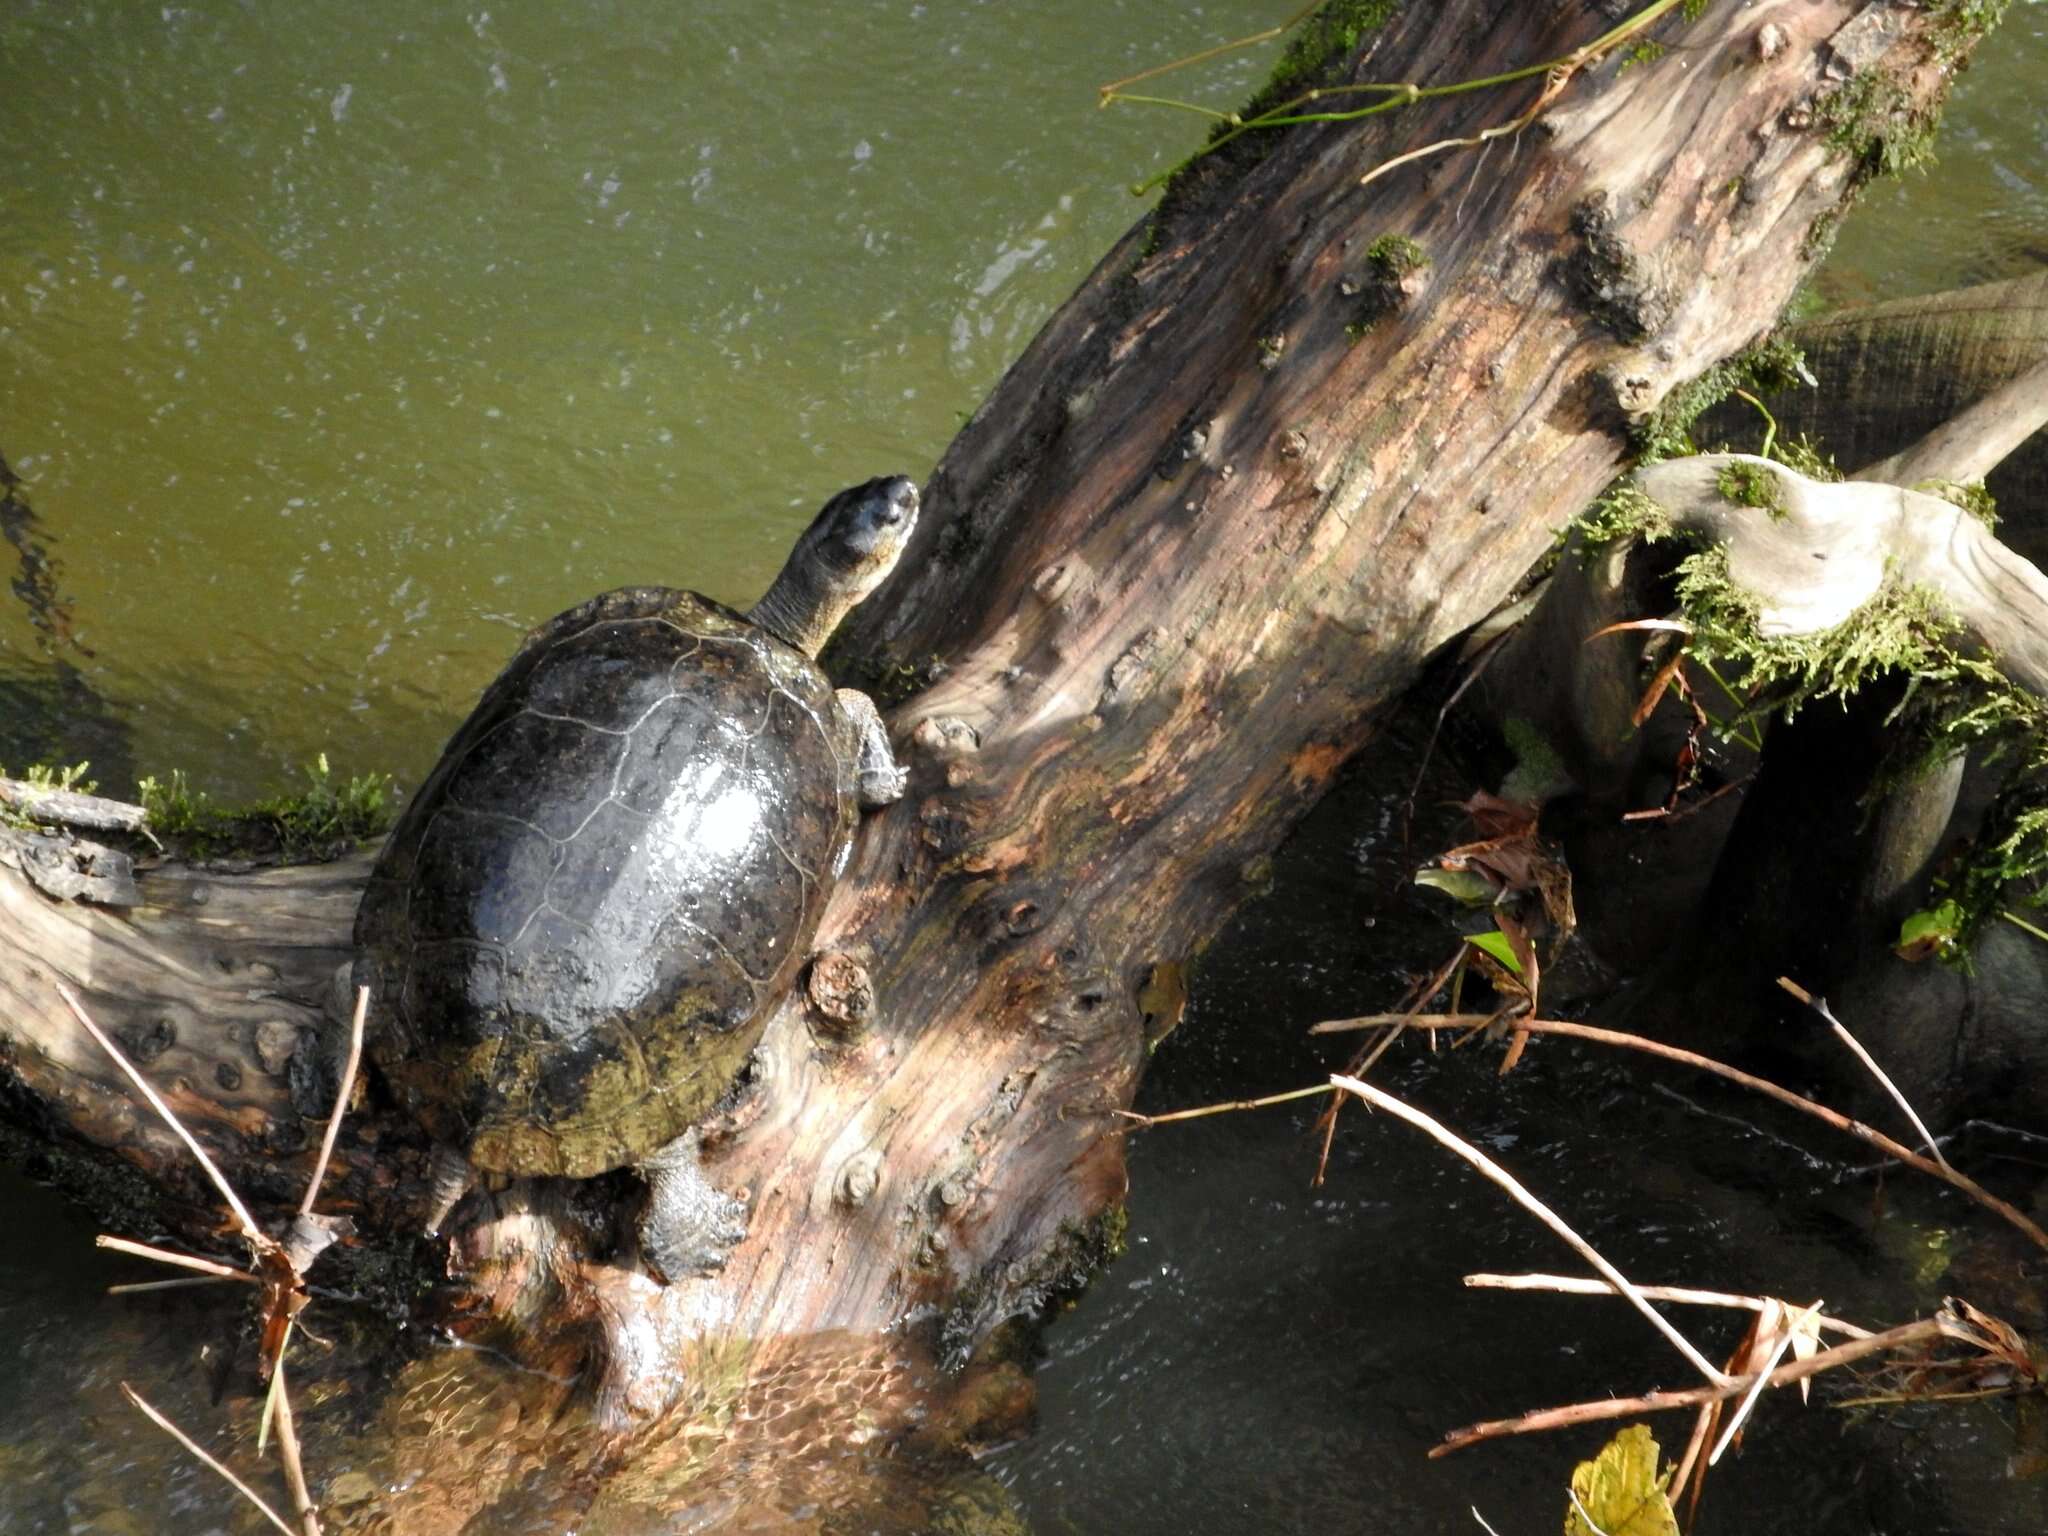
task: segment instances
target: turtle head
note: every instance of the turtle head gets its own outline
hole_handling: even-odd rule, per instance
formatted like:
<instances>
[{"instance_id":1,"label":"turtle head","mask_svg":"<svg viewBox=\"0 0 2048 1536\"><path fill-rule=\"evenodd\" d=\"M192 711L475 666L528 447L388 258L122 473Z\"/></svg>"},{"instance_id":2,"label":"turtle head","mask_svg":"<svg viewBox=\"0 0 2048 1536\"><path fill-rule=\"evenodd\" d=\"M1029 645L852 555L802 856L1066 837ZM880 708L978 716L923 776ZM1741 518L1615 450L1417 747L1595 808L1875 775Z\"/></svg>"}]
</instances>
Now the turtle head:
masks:
<instances>
[{"instance_id":1,"label":"turtle head","mask_svg":"<svg viewBox=\"0 0 2048 1536\"><path fill-rule=\"evenodd\" d=\"M750 612L749 619L813 657L847 613L884 581L906 546L917 521L919 495L915 484L903 476L877 478L832 496L800 536L776 582Z\"/></svg>"}]
</instances>

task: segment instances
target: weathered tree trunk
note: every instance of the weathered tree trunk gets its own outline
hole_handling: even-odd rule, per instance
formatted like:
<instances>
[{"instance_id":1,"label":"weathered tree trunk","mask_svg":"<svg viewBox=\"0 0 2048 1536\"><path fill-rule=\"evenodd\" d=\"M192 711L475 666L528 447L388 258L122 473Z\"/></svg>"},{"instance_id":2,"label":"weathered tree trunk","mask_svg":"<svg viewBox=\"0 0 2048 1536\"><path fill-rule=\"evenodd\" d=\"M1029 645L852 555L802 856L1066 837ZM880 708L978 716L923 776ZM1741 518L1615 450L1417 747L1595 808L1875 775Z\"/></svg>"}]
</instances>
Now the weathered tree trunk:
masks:
<instances>
[{"instance_id":1,"label":"weathered tree trunk","mask_svg":"<svg viewBox=\"0 0 2048 1536\"><path fill-rule=\"evenodd\" d=\"M1828 143L1813 106L1848 68L1896 81L1898 115L1925 113L1946 83L1937 10L1826 0L1711 8L1690 26L1668 17L1659 61L1595 64L1521 133L1412 162L1362 189L1360 176L1395 155L1516 121L1546 90L1540 77L1369 117L1249 135L1195 166L1054 317L955 442L934 475L909 567L836 649L856 670L925 684L892 718L917 760L911 796L868 822L818 938L866 967L875 1001L851 1030L797 993L773 1014L746 1094L707 1134L710 1176L751 1199L751 1233L722 1273L662 1287L606 1256L558 1188L518 1186L464 1209L457 1252L502 1307L594 1311L615 1338L607 1400L630 1416L663 1406L689 1340L877 1331L936 1307L959 1343L1035 1302L1086 1253L1082 1236L1123 1194L1120 1125L1145 1057L1136 993L1151 965L1198 949L1242 897L1250 869L1318 795L1433 651L1496 607L1618 465L1627 417L1768 328L1801 274L1808 230L1840 206L1865 167ZM181 1154L134 1109L57 1004L54 982L72 978L259 1198L291 1191L309 1159L290 1083L343 956L358 864L234 877L162 868L126 914L55 903L0 871L0 1001L16 1100L174 1187L192 1189ZM1403 8L1331 66L1346 80L1448 82L1566 56L1613 24L1599 5L1452 0ZM416 1136L367 1112L345 1138L334 1203L391 1235L424 1204Z\"/></svg>"},{"instance_id":2,"label":"weathered tree trunk","mask_svg":"<svg viewBox=\"0 0 2048 1536\"><path fill-rule=\"evenodd\" d=\"M1943 422L2048 359L2048 271L2020 278L1855 308L1792 325L1785 334L1803 352L1818 384L1765 397L1783 435L1809 434L1849 472L1860 473L1917 441L1936 423ZM2000 461L1985 479L2007 511L2007 538L2038 564L2048 549L2048 438L2037 437ZM1752 446L1762 424L1751 405L1733 400L1703 417L1699 438Z\"/></svg>"}]
</instances>

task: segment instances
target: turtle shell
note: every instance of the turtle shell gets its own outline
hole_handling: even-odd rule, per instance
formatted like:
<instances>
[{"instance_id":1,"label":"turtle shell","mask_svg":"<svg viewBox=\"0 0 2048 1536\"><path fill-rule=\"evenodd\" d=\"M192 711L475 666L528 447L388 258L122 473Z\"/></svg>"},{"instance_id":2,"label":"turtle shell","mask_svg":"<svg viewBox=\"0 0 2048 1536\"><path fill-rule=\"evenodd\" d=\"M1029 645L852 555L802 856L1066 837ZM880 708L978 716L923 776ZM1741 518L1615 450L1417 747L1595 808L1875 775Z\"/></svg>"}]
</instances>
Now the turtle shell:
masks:
<instances>
[{"instance_id":1,"label":"turtle shell","mask_svg":"<svg viewBox=\"0 0 2048 1536\"><path fill-rule=\"evenodd\" d=\"M700 1119L733 1081L810 944L830 882L857 820L858 736L816 663L731 610L691 592L641 587L606 593L535 629L456 734L382 851L357 914L357 981L370 985L381 1022L372 1052L398 1095L437 1138L462 1148L477 1167L515 1174L593 1175L640 1159Z\"/></svg>"}]
</instances>

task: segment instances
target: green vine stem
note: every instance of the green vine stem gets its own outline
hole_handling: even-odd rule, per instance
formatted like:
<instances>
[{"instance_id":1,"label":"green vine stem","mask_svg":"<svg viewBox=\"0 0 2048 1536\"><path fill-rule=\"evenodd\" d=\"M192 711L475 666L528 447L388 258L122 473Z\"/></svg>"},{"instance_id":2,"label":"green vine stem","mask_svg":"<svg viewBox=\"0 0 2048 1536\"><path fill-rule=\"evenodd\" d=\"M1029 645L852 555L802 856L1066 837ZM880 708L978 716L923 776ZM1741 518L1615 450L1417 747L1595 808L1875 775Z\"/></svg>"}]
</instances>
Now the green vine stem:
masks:
<instances>
[{"instance_id":1,"label":"green vine stem","mask_svg":"<svg viewBox=\"0 0 2048 1536\"><path fill-rule=\"evenodd\" d=\"M1684 6L1690 16L1700 8L1700 0L1653 0L1649 5L1569 55L1490 76L1440 85L1423 85L1412 82L1376 82L1312 88L1249 119L1183 100L1125 92L1121 87L1172 72L1236 49L1268 41L1304 19L1316 6L1303 10L1281 26L1194 54L1099 88L1101 107L1124 101L1193 112L1229 126L1181 165L1186 166L1252 131L1316 122L1351 122L1426 100L1468 93L1546 76L1551 82L1535 105L1518 120L1471 139L1446 141L1384 163L1362 178L1368 181L1400 162L1445 148L1477 143L1522 129L1554 100L1573 76L1619 46L1633 39L1673 9ZM1367 94L1377 93L1386 98L1350 111L1300 111L1328 98ZM1143 196L1171 179L1182 167L1175 167L1133 185L1132 194Z\"/></svg>"}]
</instances>

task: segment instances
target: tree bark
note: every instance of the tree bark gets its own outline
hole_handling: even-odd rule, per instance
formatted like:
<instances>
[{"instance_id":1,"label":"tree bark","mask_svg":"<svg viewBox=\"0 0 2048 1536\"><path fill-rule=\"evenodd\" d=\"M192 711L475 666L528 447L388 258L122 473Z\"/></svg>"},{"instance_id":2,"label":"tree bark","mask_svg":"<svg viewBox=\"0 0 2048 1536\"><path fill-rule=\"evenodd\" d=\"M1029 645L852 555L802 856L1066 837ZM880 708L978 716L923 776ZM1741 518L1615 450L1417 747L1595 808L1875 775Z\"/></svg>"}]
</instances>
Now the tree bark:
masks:
<instances>
[{"instance_id":1,"label":"tree bark","mask_svg":"<svg viewBox=\"0 0 2048 1536\"><path fill-rule=\"evenodd\" d=\"M1864 473L1921 439L1931 424L1946 422L2048 360L2048 271L2030 276L1865 306L1794 324L1784 333L1803 353L1818 384L1765 397L1783 436L1810 435L1847 470L1859 476L1912 484L1911 476ZM2009 540L2039 564L2048 551L2048 437L2037 435L2003 458L1984 478L2004 509ZM1704 443L1754 444L1762 424L1747 403L1732 400L1707 414L1696 436ZM1965 463L1948 467L1949 479L1971 466Z\"/></svg>"},{"instance_id":2,"label":"tree bark","mask_svg":"<svg viewBox=\"0 0 2048 1536\"><path fill-rule=\"evenodd\" d=\"M613 1336L605 1400L627 1420L665 1407L687 1341L875 1332L936 1308L947 1344L967 1345L1079 1272L1093 1225L1124 1193L1121 1122L1146 1058L1137 993L1152 965L1195 953L1255 882L1261 858L1316 799L1433 651L1496 607L1617 468L1630 416L1769 328L1802 272L1808 231L1850 196L1864 166L1828 143L1813 111L1843 60L1898 82L1900 112L1927 112L1946 83L1933 10L1826 1L1712 8L1690 25L1668 17L1661 60L1591 65L1522 132L1414 161L1361 188L1363 174L1397 155L1514 122L1545 95L1541 76L1366 118L1251 134L1196 164L1056 314L943 457L906 567L835 648L854 671L924 684L891 718L916 761L910 797L869 820L820 930L819 947L862 964L875 1001L853 1029L798 990L772 1013L746 1093L706 1131L709 1176L751 1201L751 1231L723 1272L661 1287L619 1262L559 1187L515 1184L458 1212L457 1258L502 1310L581 1303ZM183 1157L127 1100L57 1005L54 983L75 980L256 1199L274 1199L303 1177L306 1059L345 948L360 863L232 876L165 866L141 876L142 904L124 913L56 903L0 872L0 1007L15 1095L57 1126L190 1193ZM1348 80L1443 83L1567 56L1613 24L1595 5L1452 0L1402 8L1331 67ZM372 1106L345 1135L330 1202L388 1239L424 1205L417 1135ZM1414 241L1426 263L1389 262L1387 236Z\"/></svg>"}]
</instances>

